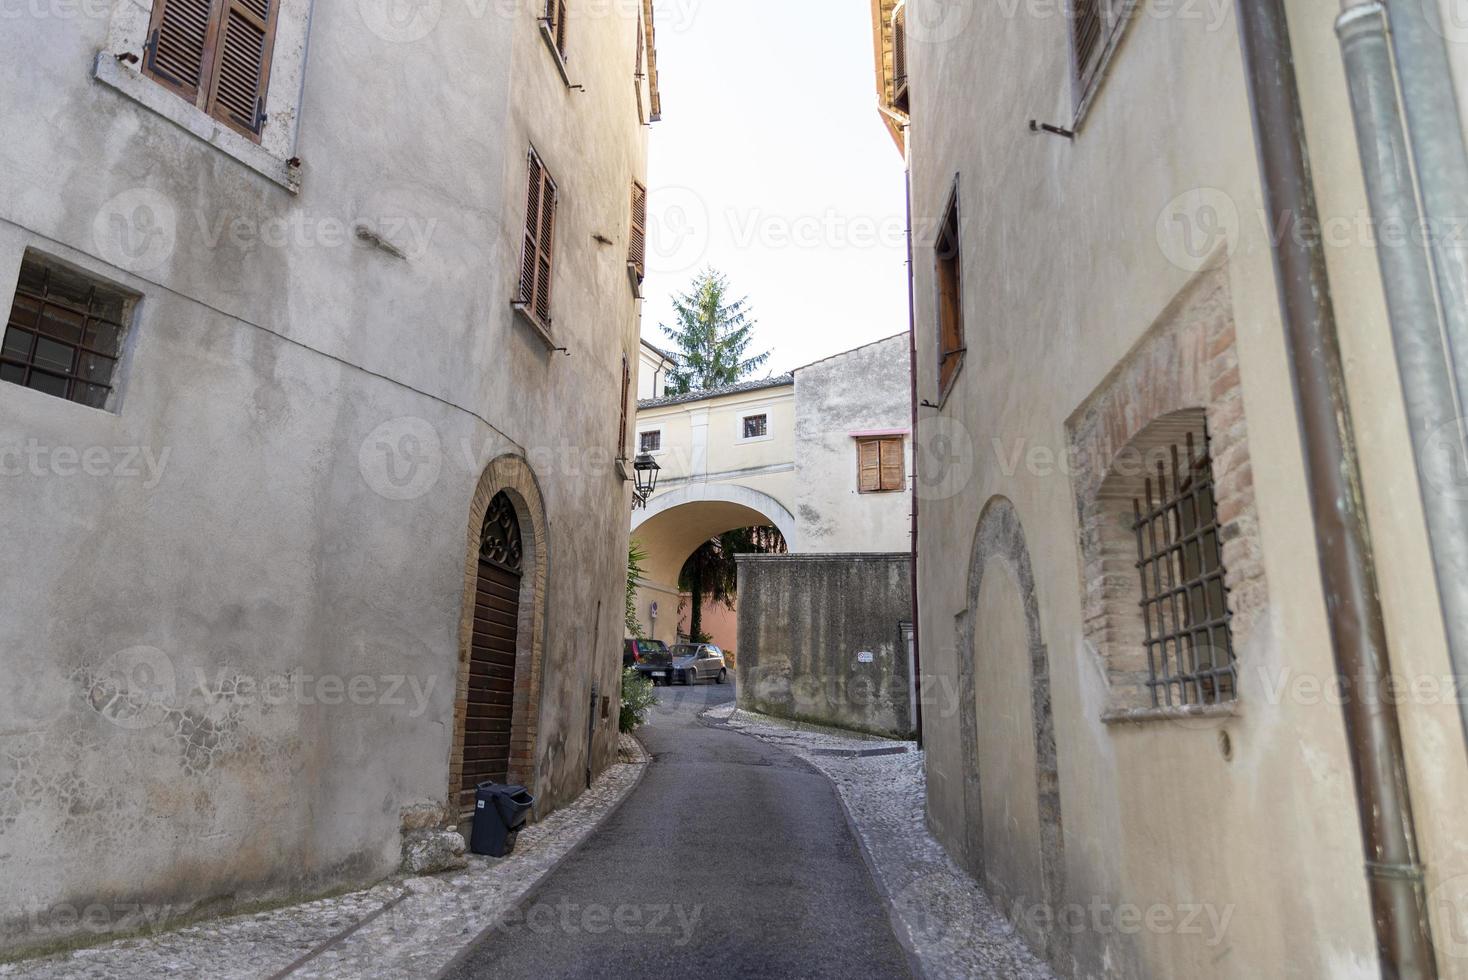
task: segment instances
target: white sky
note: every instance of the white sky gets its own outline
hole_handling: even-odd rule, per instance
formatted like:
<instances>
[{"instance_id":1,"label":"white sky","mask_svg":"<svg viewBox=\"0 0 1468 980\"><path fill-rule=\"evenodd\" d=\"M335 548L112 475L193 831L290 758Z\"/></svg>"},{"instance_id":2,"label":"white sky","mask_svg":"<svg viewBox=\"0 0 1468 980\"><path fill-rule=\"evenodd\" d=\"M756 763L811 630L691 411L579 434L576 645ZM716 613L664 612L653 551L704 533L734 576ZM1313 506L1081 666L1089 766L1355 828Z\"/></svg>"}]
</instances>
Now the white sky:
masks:
<instances>
[{"instance_id":1,"label":"white sky","mask_svg":"<svg viewBox=\"0 0 1468 980\"><path fill-rule=\"evenodd\" d=\"M670 296L687 288L694 275L708 264L727 274L734 297L748 295L757 325L751 350L773 350L765 370L778 373L907 329L902 159L877 115L869 4L863 0L655 0L663 120L651 128L649 169L650 225L642 332L651 344L670 346L658 325L674 321Z\"/></svg>"}]
</instances>

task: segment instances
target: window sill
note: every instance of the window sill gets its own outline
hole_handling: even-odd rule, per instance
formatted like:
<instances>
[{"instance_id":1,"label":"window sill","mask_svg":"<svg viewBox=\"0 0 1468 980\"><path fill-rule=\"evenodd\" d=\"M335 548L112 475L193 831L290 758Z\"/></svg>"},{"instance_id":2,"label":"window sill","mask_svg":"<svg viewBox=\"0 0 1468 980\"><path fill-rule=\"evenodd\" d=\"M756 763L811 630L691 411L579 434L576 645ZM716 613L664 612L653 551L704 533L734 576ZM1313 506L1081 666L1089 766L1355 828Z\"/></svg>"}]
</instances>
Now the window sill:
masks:
<instances>
[{"instance_id":1,"label":"window sill","mask_svg":"<svg viewBox=\"0 0 1468 980\"><path fill-rule=\"evenodd\" d=\"M548 19L542 18L540 22L540 30L542 38L551 54L566 87L572 87L565 58L556 43L555 37Z\"/></svg>"},{"instance_id":2,"label":"window sill","mask_svg":"<svg viewBox=\"0 0 1468 980\"><path fill-rule=\"evenodd\" d=\"M767 435L763 436L736 438L735 444L738 445L767 442L773 440L773 435Z\"/></svg>"},{"instance_id":3,"label":"window sill","mask_svg":"<svg viewBox=\"0 0 1468 980\"><path fill-rule=\"evenodd\" d=\"M548 326L544 324L536 317L532 315L527 304L518 301L510 303L517 316L517 318L530 327L541 341L546 345L548 349L553 351L558 348Z\"/></svg>"},{"instance_id":4,"label":"window sill","mask_svg":"<svg viewBox=\"0 0 1468 980\"><path fill-rule=\"evenodd\" d=\"M299 169L215 120L202 111L137 71L120 63L112 53L104 50L98 53L94 66L94 79L171 122L293 194L301 191L301 173Z\"/></svg>"},{"instance_id":5,"label":"window sill","mask_svg":"<svg viewBox=\"0 0 1468 980\"><path fill-rule=\"evenodd\" d=\"M1101 719L1105 725L1145 724L1163 721L1219 719L1238 717L1243 713L1239 701L1231 701L1219 704L1199 705L1185 705L1111 710L1104 713Z\"/></svg>"}]
</instances>

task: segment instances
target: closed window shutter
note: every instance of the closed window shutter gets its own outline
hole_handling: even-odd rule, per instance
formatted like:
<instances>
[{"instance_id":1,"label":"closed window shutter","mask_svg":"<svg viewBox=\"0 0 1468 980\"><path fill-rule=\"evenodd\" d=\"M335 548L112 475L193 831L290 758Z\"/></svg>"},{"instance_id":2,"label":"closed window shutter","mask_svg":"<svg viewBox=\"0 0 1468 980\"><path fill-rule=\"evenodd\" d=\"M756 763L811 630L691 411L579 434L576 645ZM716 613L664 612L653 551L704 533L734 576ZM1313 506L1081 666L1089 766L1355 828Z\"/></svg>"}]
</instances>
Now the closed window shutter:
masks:
<instances>
[{"instance_id":1,"label":"closed window shutter","mask_svg":"<svg viewBox=\"0 0 1468 980\"><path fill-rule=\"evenodd\" d=\"M144 72L185 98L198 104L201 91L208 89L209 65L216 42L220 21L218 0L155 0L153 9L143 67Z\"/></svg>"},{"instance_id":2,"label":"closed window shutter","mask_svg":"<svg viewBox=\"0 0 1468 980\"><path fill-rule=\"evenodd\" d=\"M900 438L888 438L878 441L880 462L880 489L884 491L895 491L903 489L904 475L903 442Z\"/></svg>"},{"instance_id":3,"label":"closed window shutter","mask_svg":"<svg viewBox=\"0 0 1468 980\"><path fill-rule=\"evenodd\" d=\"M275 31L277 0L224 0L225 15L211 94L207 109L213 117L248 135L258 136L265 120L265 103Z\"/></svg>"},{"instance_id":4,"label":"closed window shutter","mask_svg":"<svg viewBox=\"0 0 1468 980\"><path fill-rule=\"evenodd\" d=\"M556 49L564 59L566 52L567 20L567 0L548 0L546 16L550 19L552 32L554 36Z\"/></svg>"},{"instance_id":5,"label":"closed window shutter","mask_svg":"<svg viewBox=\"0 0 1468 980\"><path fill-rule=\"evenodd\" d=\"M644 274L646 250L647 196L647 190L639 183L634 182L632 190L632 214L629 259L634 266L640 279Z\"/></svg>"},{"instance_id":6,"label":"closed window shutter","mask_svg":"<svg viewBox=\"0 0 1468 980\"><path fill-rule=\"evenodd\" d=\"M1081 84L1087 83L1094 67L1092 63L1099 53L1104 24L1101 6L1102 0L1072 0L1072 25L1076 75Z\"/></svg>"},{"instance_id":7,"label":"closed window shutter","mask_svg":"<svg viewBox=\"0 0 1468 980\"><path fill-rule=\"evenodd\" d=\"M961 246L958 196L956 190L947 212L937 245L937 272L939 299L940 393L946 391L961 363L965 347L962 303Z\"/></svg>"},{"instance_id":8,"label":"closed window shutter","mask_svg":"<svg viewBox=\"0 0 1468 980\"><path fill-rule=\"evenodd\" d=\"M526 221L518 302L545 327L549 328L551 321L552 254L557 197L555 185L533 149L528 156Z\"/></svg>"},{"instance_id":9,"label":"closed window shutter","mask_svg":"<svg viewBox=\"0 0 1468 980\"><path fill-rule=\"evenodd\" d=\"M628 357L624 354L622 360L622 371L621 404L617 453L620 458L625 454L627 445L628 399L630 392L630 367Z\"/></svg>"},{"instance_id":10,"label":"closed window shutter","mask_svg":"<svg viewBox=\"0 0 1468 980\"><path fill-rule=\"evenodd\" d=\"M858 442L859 492L875 492L881 490L881 462L880 443L875 440L863 440Z\"/></svg>"},{"instance_id":11,"label":"closed window shutter","mask_svg":"<svg viewBox=\"0 0 1468 980\"><path fill-rule=\"evenodd\" d=\"M257 141L265 121L265 106L276 27L279 0L155 0L143 65L143 72L234 130Z\"/></svg>"}]
</instances>

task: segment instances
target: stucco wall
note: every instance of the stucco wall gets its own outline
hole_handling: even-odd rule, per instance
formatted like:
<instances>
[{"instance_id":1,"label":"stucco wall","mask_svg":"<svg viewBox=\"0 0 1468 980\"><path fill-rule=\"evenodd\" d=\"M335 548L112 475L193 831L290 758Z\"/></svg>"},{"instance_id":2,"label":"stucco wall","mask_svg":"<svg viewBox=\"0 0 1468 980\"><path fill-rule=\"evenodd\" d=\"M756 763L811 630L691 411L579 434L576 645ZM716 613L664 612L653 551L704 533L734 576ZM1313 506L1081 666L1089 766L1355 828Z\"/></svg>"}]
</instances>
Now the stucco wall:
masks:
<instances>
[{"instance_id":1,"label":"stucco wall","mask_svg":"<svg viewBox=\"0 0 1468 980\"><path fill-rule=\"evenodd\" d=\"M911 418L909 334L903 333L795 370L795 511L803 549L815 552L872 552L904 550L910 548L910 483L900 492L859 493L856 435L881 431L904 437L905 476L911 477Z\"/></svg>"},{"instance_id":2,"label":"stucco wall","mask_svg":"<svg viewBox=\"0 0 1468 980\"><path fill-rule=\"evenodd\" d=\"M1074 140L1027 132L1028 119L1071 125L1068 23L1059 6L952 5L913 0L908 15L919 398L933 402L918 422L921 510L919 582L930 825L957 855L990 807L965 802L965 779L985 764L966 753L958 704L963 672L991 651L985 623L974 623L975 643L954 625L999 600L968 595L956 570L974 561L979 517L996 498L1011 500L1033 563L1037 640L1049 667L1063 824L1063 889L1049 909L1158 910L1153 924L1132 928L1080 915L1047 953L1064 973L1079 976L1376 976L1378 969L1341 711L1331 689L1334 673L1305 481L1232 5L1142 3ZM1065 422L1098 391L1210 263L1223 269L1248 446L1269 612L1240 656L1240 712L1233 718L1112 725L1102 722L1110 695L1104 664L1086 639L1075 472L1067 459ZM1369 235L1352 233L1367 212L1333 24L1336 8L1288 1L1321 211L1336 227L1327 251L1373 533L1381 587L1396 673L1409 680L1445 681L1449 671L1425 546L1416 479ZM1428 694L1399 702L1442 972L1465 977L1462 914L1468 843L1457 815L1468 796L1468 765L1452 699ZM966 361L947 400L938 394L934 234L956 180L961 200ZM1461 81L1468 48L1451 45ZM1007 838L1029 850L1029 833L1021 827ZM1184 930L1184 912L1204 915Z\"/></svg>"},{"instance_id":3,"label":"stucco wall","mask_svg":"<svg viewBox=\"0 0 1468 980\"><path fill-rule=\"evenodd\" d=\"M625 270L630 181L646 169L634 89L635 11L618 6L571 20L573 91L553 66L530 7L432 5L409 35L375 29L353 4L316 4L299 98L299 196L91 77L110 17L24 15L7 19L0 35L0 301L8 303L24 248L34 248L139 293L114 414L85 408L9 384L0 385L0 443L9 544L0 608L0 647L16 683L0 691L0 944L66 940L72 931L54 910L96 904L161 916L371 881L397 866L401 810L447 799L470 502L489 462L507 454L523 458L545 503L544 661L533 782L544 814L585 786L591 685L613 699L608 719L596 718L592 769L613 761L629 492L613 468L622 355L637 356L637 308ZM561 186L554 309L557 354L510 312L525 210L525 154L532 142ZM86 472L65 465L66 452L104 446L112 463ZM401 259L354 236L361 222L407 253ZM120 910L101 929L132 925Z\"/></svg>"},{"instance_id":4,"label":"stucco wall","mask_svg":"<svg viewBox=\"0 0 1468 980\"><path fill-rule=\"evenodd\" d=\"M737 658L738 698L740 706L773 715L884 735L907 736L912 730L910 667L907 645L902 639L901 624L910 620L911 594L910 554L740 556Z\"/></svg>"}]
</instances>

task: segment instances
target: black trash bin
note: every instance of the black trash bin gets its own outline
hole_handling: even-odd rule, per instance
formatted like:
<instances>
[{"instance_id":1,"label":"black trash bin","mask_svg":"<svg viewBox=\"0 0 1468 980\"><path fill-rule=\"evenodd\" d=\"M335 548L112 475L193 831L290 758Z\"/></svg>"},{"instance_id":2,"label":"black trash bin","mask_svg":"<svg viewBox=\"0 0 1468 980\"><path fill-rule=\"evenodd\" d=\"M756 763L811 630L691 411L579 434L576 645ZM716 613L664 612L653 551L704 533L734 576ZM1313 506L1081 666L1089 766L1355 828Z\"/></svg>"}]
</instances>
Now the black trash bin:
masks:
<instances>
[{"instance_id":1,"label":"black trash bin","mask_svg":"<svg viewBox=\"0 0 1468 980\"><path fill-rule=\"evenodd\" d=\"M526 822L536 799L524 787L486 782L476 786L476 803L471 833L470 850L476 854L501 857L513 851L518 832Z\"/></svg>"}]
</instances>

